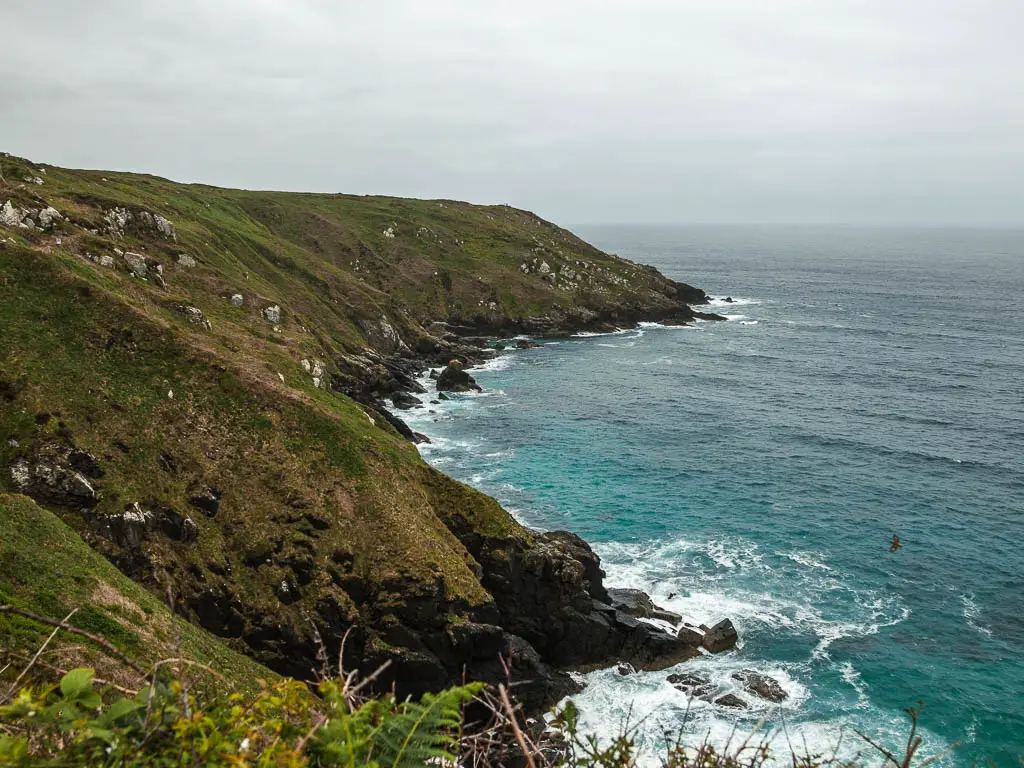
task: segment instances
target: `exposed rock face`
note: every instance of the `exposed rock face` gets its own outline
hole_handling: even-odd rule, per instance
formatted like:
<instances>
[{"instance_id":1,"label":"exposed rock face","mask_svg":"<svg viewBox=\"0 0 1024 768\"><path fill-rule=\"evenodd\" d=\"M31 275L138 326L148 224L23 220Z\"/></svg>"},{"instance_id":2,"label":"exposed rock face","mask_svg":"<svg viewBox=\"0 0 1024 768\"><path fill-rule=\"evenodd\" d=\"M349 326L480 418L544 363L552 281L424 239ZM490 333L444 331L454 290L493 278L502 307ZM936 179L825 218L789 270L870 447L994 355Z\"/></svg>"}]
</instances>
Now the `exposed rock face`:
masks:
<instances>
[{"instance_id":1,"label":"exposed rock face","mask_svg":"<svg viewBox=\"0 0 1024 768\"><path fill-rule=\"evenodd\" d=\"M462 364L457 360L452 360L440 374L436 382L437 391L461 392L482 391L482 387L478 385L473 377L463 369Z\"/></svg>"},{"instance_id":2,"label":"exposed rock face","mask_svg":"<svg viewBox=\"0 0 1024 768\"><path fill-rule=\"evenodd\" d=\"M209 330L212 329L212 323L206 318L201 310L196 307L189 305L180 305L179 309L186 317L190 323L202 326Z\"/></svg>"},{"instance_id":3,"label":"exposed rock face","mask_svg":"<svg viewBox=\"0 0 1024 768\"><path fill-rule=\"evenodd\" d=\"M84 475L72 468L67 459L67 454L53 453L49 455L41 455L32 460L22 458L14 462L10 469L12 481L17 490L39 502L74 508L91 508L99 502L99 495L94 487Z\"/></svg>"},{"instance_id":4,"label":"exposed rock face","mask_svg":"<svg viewBox=\"0 0 1024 768\"><path fill-rule=\"evenodd\" d=\"M130 273L139 278L143 278L147 276L148 269L145 256L141 254L133 252L125 252L123 256Z\"/></svg>"},{"instance_id":5,"label":"exposed rock face","mask_svg":"<svg viewBox=\"0 0 1024 768\"><path fill-rule=\"evenodd\" d=\"M9 199L0 209L0 224L10 228L19 228L48 230L52 229L54 225L63 220L62 215L50 205L43 208L21 208L13 204Z\"/></svg>"},{"instance_id":6,"label":"exposed rock face","mask_svg":"<svg viewBox=\"0 0 1024 768\"><path fill-rule=\"evenodd\" d=\"M372 348L384 354L389 354L408 351L408 347L401 338L398 332L386 316L382 316L375 320L367 320L360 323L366 336L367 341Z\"/></svg>"},{"instance_id":7,"label":"exposed rock face","mask_svg":"<svg viewBox=\"0 0 1024 768\"><path fill-rule=\"evenodd\" d=\"M172 223L161 215L142 210L133 211L123 207L116 207L104 213L104 221L107 233L112 237L123 238L127 229L133 228L141 234L154 234L172 241L177 241L176 232Z\"/></svg>"},{"instance_id":8,"label":"exposed rock face","mask_svg":"<svg viewBox=\"0 0 1024 768\"><path fill-rule=\"evenodd\" d=\"M733 674L732 678L742 683L747 691L763 699L776 703L780 703L788 698L788 694L776 680L755 670L748 669Z\"/></svg>"},{"instance_id":9,"label":"exposed rock face","mask_svg":"<svg viewBox=\"0 0 1024 768\"><path fill-rule=\"evenodd\" d=\"M734 648L738 640L738 634L730 619L724 619L713 626L705 633L702 643L705 648L712 653L718 653Z\"/></svg>"},{"instance_id":10,"label":"exposed rock face","mask_svg":"<svg viewBox=\"0 0 1024 768\"><path fill-rule=\"evenodd\" d=\"M637 618L647 618L655 609L655 605L649 596L643 591L635 589L614 588L607 591L611 600L611 604L618 610L630 616Z\"/></svg>"}]
</instances>

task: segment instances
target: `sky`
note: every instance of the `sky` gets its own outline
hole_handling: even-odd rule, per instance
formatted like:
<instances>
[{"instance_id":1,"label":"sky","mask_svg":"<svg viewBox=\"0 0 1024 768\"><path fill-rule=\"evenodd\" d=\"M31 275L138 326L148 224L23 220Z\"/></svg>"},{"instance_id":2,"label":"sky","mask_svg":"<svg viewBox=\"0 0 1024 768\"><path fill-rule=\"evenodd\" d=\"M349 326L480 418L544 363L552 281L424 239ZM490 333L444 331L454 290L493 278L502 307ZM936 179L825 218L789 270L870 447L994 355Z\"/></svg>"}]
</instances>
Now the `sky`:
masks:
<instances>
[{"instance_id":1,"label":"sky","mask_svg":"<svg viewBox=\"0 0 1024 768\"><path fill-rule=\"evenodd\" d=\"M1018 0L518 0L0 0L0 150L55 165L150 172L178 180L237 187L445 198L516 205L560 223L815 223L961 225L1024 225L1024 5Z\"/></svg>"}]
</instances>

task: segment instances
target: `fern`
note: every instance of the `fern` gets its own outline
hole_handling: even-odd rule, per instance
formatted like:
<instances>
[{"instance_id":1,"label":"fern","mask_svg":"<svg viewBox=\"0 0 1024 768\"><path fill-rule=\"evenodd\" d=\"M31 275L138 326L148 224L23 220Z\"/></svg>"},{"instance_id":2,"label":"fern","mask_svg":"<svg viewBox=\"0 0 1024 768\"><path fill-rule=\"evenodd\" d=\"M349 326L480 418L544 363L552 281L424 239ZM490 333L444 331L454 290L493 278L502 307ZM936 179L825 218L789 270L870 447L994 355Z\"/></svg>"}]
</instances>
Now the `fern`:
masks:
<instances>
[{"instance_id":1,"label":"fern","mask_svg":"<svg viewBox=\"0 0 1024 768\"><path fill-rule=\"evenodd\" d=\"M310 745L310 752L318 765L351 768L358 766L376 766L380 768L418 768L433 760L454 762L458 745L457 735L462 721L461 707L483 689L481 684L474 684L453 688L437 694L427 694L418 702L407 702L396 706L390 698L372 700L349 712L336 686L329 684L321 689L332 711L329 721L318 731L315 739Z\"/></svg>"}]
</instances>

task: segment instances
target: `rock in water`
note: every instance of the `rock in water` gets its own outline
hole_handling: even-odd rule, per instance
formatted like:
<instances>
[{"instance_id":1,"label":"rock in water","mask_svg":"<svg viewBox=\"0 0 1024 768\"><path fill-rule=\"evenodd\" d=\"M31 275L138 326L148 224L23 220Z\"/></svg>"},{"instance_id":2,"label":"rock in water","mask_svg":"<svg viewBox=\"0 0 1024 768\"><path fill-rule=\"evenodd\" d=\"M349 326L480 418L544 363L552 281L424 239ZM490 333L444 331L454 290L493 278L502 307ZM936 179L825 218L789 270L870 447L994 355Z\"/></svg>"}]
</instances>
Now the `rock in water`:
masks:
<instances>
[{"instance_id":1,"label":"rock in water","mask_svg":"<svg viewBox=\"0 0 1024 768\"><path fill-rule=\"evenodd\" d=\"M739 697L733 694L725 694L714 701L714 703L720 706L738 709L747 709L748 707L747 703Z\"/></svg>"},{"instance_id":2,"label":"rock in water","mask_svg":"<svg viewBox=\"0 0 1024 768\"><path fill-rule=\"evenodd\" d=\"M400 391L393 394L391 398L392 402L396 408L406 410L417 406L422 405L422 401L409 393L402 391Z\"/></svg>"},{"instance_id":3,"label":"rock in water","mask_svg":"<svg viewBox=\"0 0 1024 768\"><path fill-rule=\"evenodd\" d=\"M771 702L780 703L788 698L788 694L775 679L754 670L747 669L733 674L732 678L742 683L747 691L761 698Z\"/></svg>"},{"instance_id":4,"label":"rock in water","mask_svg":"<svg viewBox=\"0 0 1024 768\"><path fill-rule=\"evenodd\" d=\"M479 392L483 390L469 373L463 370L461 362L457 360L451 360L446 368L442 371L437 380L436 387L438 391L464 392L475 391Z\"/></svg>"},{"instance_id":5,"label":"rock in water","mask_svg":"<svg viewBox=\"0 0 1024 768\"><path fill-rule=\"evenodd\" d=\"M713 626L705 633L702 643L705 648L712 653L717 653L734 648L738 640L738 634L730 619L724 619Z\"/></svg>"}]
</instances>

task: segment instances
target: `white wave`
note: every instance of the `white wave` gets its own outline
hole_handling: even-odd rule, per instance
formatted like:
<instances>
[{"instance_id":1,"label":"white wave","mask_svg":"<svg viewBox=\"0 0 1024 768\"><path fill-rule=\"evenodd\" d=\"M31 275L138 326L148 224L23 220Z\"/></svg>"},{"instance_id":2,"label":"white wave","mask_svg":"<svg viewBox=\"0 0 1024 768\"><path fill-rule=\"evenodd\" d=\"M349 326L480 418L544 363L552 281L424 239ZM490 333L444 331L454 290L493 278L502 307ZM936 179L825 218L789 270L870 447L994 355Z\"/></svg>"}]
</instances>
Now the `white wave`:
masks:
<instances>
[{"instance_id":1,"label":"white wave","mask_svg":"<svg viewBox=\"0 0 1024 768\"><path fill-rule=\"evenodd\" d=\"M749 316L742 314L722 314L722 317L725 317L727 321L747 320Z\"/></svg>"},{"instance_id":2,"label":"white wave","mask_svg":"<svg viewBox=\"0 0 1024 768\"><path fill-rule=\"evenodd\" d=\"M474 372L493 372L505 370L511 366L515 360L515 356L511 354L505 353L494 357L479 364L472 366L468 369Z\"/></svg>"},{"instance_id":3,"label":"white wave","mask_svg":"<svg viewBox=\"0 0 1024 768\"><path fill-rule=\"evenodd\" d=\"M753 320L751 321L741 321L740 325L749 326L757 325L759 324L757 320Z\"/></svg>"},{"instance_id":4,"label":"white wave","mask_svg":"<svg viewBox=\"0 0 1024 768\"><path fill-rule=\"evenodd\" d=\"M581 331L571 335L574 338L586 338L611 335L617 335L629 332L630 329L617 329L613 331L603 332L595 332Z\"/></svg>"},{"instance_id":5,"label":"white wave","mask_svg":"<svg viewBox=\"0 0 1024 768\"><path fill-rule=\"evenodd\" d=\"M615 344L605 343L598 343L597 346L607 348L616 348L620 345Z\"/></svg>"},{"instance_id":6,"label":"white wave","mask_svg":"<svg viewBox=\"0 0 1024 768\"><path fill-rule=\"evenodd\" d=\"M640 751L639 766L660 765L660 754L667 739L694 746L705 740L717 746L740 744L755 728L762 728L750 743L767 743L778 764L787 764L791 745L799 755L805 748L812 754L830 754L835 750L840 758L853 759L864 744L845 728L846 715L813 715L806 710L812 694L802 680L799 664L755 664L736 658L723 663L721 657L703 657L662 672L641 672L622 677L613 670L601 670L580 677L587 687L573 699L580 712L580 732L596 734L603 745L628 728ZM731 675L750 668L776 679L789 696L780 704L768 702L747 692ZM901 716L870 709L857 718L857 725L888 743L905 734L906 722ZM695 672L709 678L714 691L705 698L696 698L673 687L665 678L674 671ZM713 703L726 692L738 696L749 706L746 710L735 710ZM929 744L942 744L933 734L924 734Z\"/></svg>"},{"instance_id":7,"label":"white wave","mask_svg":"<svg viewBox=\"0 0 1024 768\"><path fill-rule=\"evenodd\" d=\"M725 307L736 306L757 305L761 303L761 299L732 297L733 301L729 302L725 301L725 297L720 298L711 298L705 306L714 307Z\"/></svg>"},{"instance_id":8,"label":"white wave","mask_svg":"<svg viewBox=\"0 0 1024 768\"><path fill-rule=\"evenodd\" d=\"M858 695L858 709L865 709L870 708L870 702L867 692L867 686L864 682L859 671L855 668L851 662L847 661L840 665L840 671L842 679L855 690Z\"/></svg>"},{"instance_id":9,"label":"white wave","mask_svg":"<svg viewBox=\"0 0 1024 768\"><path fill-rule=\"evenodd\" d=\"M821 569L827 571L832 571L832 568L823 562L823 557L820 553L810 552L798 552L776 552L777 555L788 558L801 565L808 567Z\"/></svg>"},{"instance_id":10,"label":"white wave","mask_svg":"<svg viewBox=\"0 0 1024 768\"><path fill-rule=\"evenodd\" d=\"M992 630L978 621L981 615L981 610L974 598L973 594L962 594L960 597L963 604L963 615L966 623L972 628L988 637L992 637Z\"/></svg>"}]
</instances>

